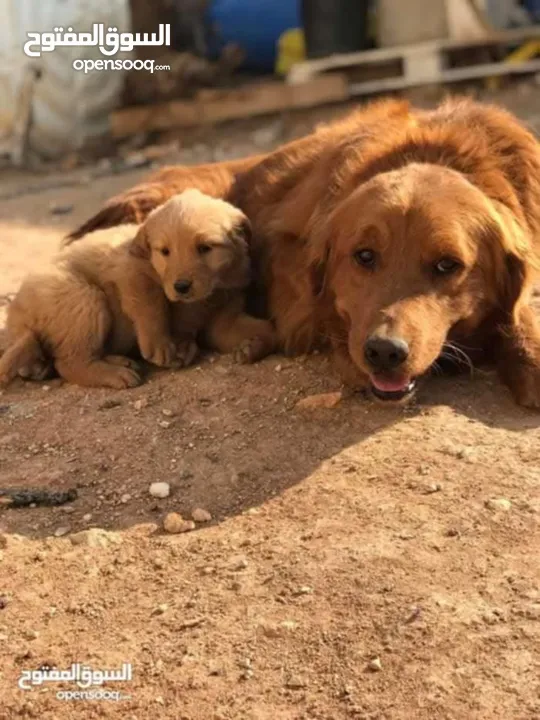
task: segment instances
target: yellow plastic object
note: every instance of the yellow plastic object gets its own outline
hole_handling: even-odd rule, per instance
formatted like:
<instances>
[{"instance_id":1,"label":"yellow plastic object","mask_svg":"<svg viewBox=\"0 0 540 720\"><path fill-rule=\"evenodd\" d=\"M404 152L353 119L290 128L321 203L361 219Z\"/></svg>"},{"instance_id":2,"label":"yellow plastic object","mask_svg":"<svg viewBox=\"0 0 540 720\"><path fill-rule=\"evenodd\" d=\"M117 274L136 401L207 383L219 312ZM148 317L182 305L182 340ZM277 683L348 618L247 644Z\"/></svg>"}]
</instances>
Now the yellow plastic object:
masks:
<instances>
[{"instance_id":1,"label":"yellow plastic object","mask_svg":"<svg viewBox=\"0 0 540 720\"><path fill-rule=\"evenodd\" d=\"M294 28L284 32L281 36L278 42L278 50L275 70L278 75L285 76L294 64L304 61L306 58L306 51L304 31L300 28Z\"/></svg>"},{"instance_id":2,"label":"yellow plastic object","mask_svg":"<svg viewBox=\"0 0 540 720\"><path fill-rule=\"evenodd\" d=\"M527 42L505 57L504 62L509 63L518 64L529 60L540 54L540 41L532 40ZM486 88L490 91L495 91L499 89L500 85L500 77L490 77L485 80Z\"/></svg>"}]
</instances>

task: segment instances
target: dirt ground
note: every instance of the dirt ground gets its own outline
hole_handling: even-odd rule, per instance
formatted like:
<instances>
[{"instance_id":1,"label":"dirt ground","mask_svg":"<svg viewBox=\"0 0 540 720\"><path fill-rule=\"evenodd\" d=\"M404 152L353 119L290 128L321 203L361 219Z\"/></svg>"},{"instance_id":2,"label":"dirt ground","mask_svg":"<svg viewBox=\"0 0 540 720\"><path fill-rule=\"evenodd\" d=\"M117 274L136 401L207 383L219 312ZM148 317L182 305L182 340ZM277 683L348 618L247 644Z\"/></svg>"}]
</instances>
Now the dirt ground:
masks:
<instances>
[{"instance_id":1,"label":"dirt ground","mask_svg":"<svg viewBox=\"0 0 540 720\"><path fill-rule=\"evenodd\" d=\"M183 372L155 372L141 388L120 392L80 389L54 381L36 385L17 382L0 397L0 486L35 486L61 490L77 488L78 499L59 508L0 509L0 718L163 720L527 720L540 719L540 415L517 408L491 371L478 371L471 377L427 379L413 407L385 409L355 396L330 409L300 410L299 399L339 388L325 357L271 358L254 367L234 366L229 358L215 356ZM90 181L83 171L39 178L11 172L0 179L0 313L23 276L52 252L62 234L84 219L114 192L138 182L147 169ZM228 129L183 146L172 160L193 162L266 148L305 131L323 115L314 113ZM67 671L73 662L104 670L132 663L131 683L107 682L104 688L128 697L119 701L61 700L56 693L77 690L73 683L46 683L25 691L17 687L21 673L48 665ZM213 519L184 534L168 535L161 529L167 512L175 511L189 519L195 507L208 511ZM518 89L499 98L540 128L540 94ZM156 481L170 482L171 494L166 500L151 497L148 486ZM51 214L52 204L74 206L66 215Z\"/></svg>"}]
</instances>

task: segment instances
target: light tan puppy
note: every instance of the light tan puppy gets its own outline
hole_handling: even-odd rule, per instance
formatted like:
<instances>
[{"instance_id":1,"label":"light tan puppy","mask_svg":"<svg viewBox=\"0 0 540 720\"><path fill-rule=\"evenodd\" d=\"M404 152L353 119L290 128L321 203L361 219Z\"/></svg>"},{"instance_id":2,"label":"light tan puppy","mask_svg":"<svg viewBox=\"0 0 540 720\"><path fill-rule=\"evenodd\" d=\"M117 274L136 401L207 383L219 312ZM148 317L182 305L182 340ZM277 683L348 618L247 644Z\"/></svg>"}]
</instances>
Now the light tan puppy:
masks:
<instances>
[{"instance_id":1,"label":"light tan puppy","mask_svg":"<svg viewBox=\"0 0 540 720\"><path fill-rule=\"evenodd\" d=\"M125 388L140 384L141 378L137 364L128 356L138 349L144 359L159 367L179 367L191 363L197 353L196 338L202 335L212 347L222 352L234 352L240 362L252 362L272 352L275 346L274 332L270 323L244 314L244 291L250 280L249 224L244 214L228 203L208 197L197 190L186 190L152 212L142 226L128 225L95 232L60 252L46 269L27 278L9 308L7 326L10 345L0 361L0 384L7 384L17 375L39 380L48 374L52 361L58 373L67 380L80 385Z\"/></svg>"}]
</instances>

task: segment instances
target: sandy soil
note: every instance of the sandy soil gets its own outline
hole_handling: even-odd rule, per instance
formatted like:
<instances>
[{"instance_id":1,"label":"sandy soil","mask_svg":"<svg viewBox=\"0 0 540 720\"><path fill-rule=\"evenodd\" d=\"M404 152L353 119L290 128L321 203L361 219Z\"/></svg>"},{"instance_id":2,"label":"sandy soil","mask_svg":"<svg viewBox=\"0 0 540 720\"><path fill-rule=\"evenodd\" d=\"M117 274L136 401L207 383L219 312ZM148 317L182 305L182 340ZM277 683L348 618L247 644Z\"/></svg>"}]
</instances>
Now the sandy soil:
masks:
<instances>
[{"instance_id":1,"label":"sandy soil","mask_svg":"<svg viewBox=\"0 0 540 720\"><path fill-rule=\"evenodd\" d=\"M60 508L0 509L0 720L24 717L62 720L100 718L187 720L435 720L532 720L540 717L540 493L540 415L517 408L491 371L472 376L426 380L414 407L388 410L353 397L330 409L301 410L295 405L302 398L339 389L324 356L291 360L273 356L254 368L234 366L229 358L210 357L187 371L154 373L143 387L127 392L88 391L52 381L44 385L16 383L0 397L0 487L19 485L78 490L77 500ZM0 194L13 196L0 204L0 305L4 308L23 275L53 251L61 234L85 218L113 193L136 182L145 171L84 183L73 173L73 185L27 194L28 186L51 181L13 174L0 180ZM64 670L77 661L101 670L132 663L133 677L130 683L107 682L105 688L130 697L121 701L64 701L55 693L78 689L72 683L46 684L24 692L17 685L21 673L49 664ZM291 131L287 120L251 131L247 141L241 127L224 133L196 153L214 157L241 152L243 143L272 144L308 127L314 118L302 117ZM182 535L163 533L163 518L172 510L189 519L195 507L207 510L213 519ZM540 102L521 92L504 99L518 112L538 122ZM155 481L169 482L172 494L164 500L151 497L148 486ZM51 215L51 204L74 205L70 215ZM185 148L182 158L194 160L193 151Z\"/></svg>"}]
</instances>

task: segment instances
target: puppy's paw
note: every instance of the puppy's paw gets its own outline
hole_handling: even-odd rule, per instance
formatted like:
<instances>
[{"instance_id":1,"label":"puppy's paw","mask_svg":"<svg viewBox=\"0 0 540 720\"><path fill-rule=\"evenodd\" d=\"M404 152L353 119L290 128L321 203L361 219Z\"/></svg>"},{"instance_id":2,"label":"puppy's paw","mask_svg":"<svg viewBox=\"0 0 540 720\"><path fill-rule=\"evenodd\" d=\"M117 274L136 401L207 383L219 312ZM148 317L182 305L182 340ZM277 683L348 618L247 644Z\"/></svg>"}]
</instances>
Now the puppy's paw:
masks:
<instances>
[{"instance_id":1,"label":"puppy's paw","mask_svg":"<svg viewBox=\"0 0 540 720\"><path fill-rule=\"evenodd\" d=\"M531 409L540 410L540 366L536 365L531 365L521 369L512 381L511 390L518 404Z\"/></svg>"},{"instance_id":2,"label":"puppy's paw","mask_svg":"<svg viewBox=\"0 0 540 720\"><path fill-rule=\"evenodd\" d=\"M199 349L195 341L191 340L177 342L177 349L176 358L181 367L187 367L192 364L198 355Z\"/></svg>"},{"instance_id":3,"label":"puppy's paw","mask_svg":"<svg viewBox=\"0 0 540 720\"><path fill-rule=\"evenodd\" d=\"M268 347L268 343L266 338L256 336L245 340L233 351L233 361L239 364L250 364L254 363L270 354L271 351Z\"/></svg>"},{"instance_id":4,"label":"puppy's paw","mask_svg":"<svg viewBox=\"0 0 540 720\"><path fill-rule=\"evenodd\" d=\"M119 355L110 355L105 357L105 361L110 364L124 367L133 369L136 373L140 373L141 369L139 364L131 358L125 356Z\"/></svg>"},{"instance_id":5,"label":"puppy's paw","mask_svg":"<svg viewBox=\"0 0 540 720\"><path fill-rule=\"evenodd\" d=\"M156 366L166 368L177 368L182 367L182 362L178 358L178 345L171 339L163 338L154 342L145 343L143 347L141 343L141 353L145 360Z\"/></svg>"},{"instance_id":6,"label":"puppy's paw","mask_svg":"<svg viewBox=\"0 0 540 720\"><path fill-rule=\"evenodd\" d=\"M50 362L46 360L36 360L35 362L29 365L21 367L18 371L18 374L22 379L36 381L43 381L54 376L54 365L52 361Z\"/></svg>"},{"instance_id":7,"label":"puppy's paw","mask_svg":"<svg viewBox=\"0 0 540 720\"><path fill-rule=\"evenodd\" d=\"M103 379L104 386L116 389L124 389L136 387L142 383L142 379L139 373L129 367L125 367L115 364L111 364L106 376Z\"/></svg>"}]
</instances>

